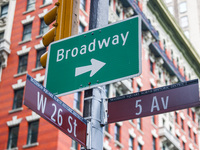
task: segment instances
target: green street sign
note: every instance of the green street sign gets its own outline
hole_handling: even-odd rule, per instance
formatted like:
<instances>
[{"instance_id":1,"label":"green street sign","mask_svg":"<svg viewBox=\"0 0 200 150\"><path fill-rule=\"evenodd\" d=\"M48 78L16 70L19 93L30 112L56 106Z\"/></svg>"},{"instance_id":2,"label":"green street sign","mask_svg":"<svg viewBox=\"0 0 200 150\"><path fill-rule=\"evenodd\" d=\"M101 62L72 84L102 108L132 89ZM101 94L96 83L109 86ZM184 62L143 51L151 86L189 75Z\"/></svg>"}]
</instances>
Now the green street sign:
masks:
<instances>
[{"instance_id":1,"label":"green street sign","mask_svg":"<svg viewBox=\"0 0 200 150\"><path fill-rule=\"evenodd\" d=\"M92 30L85 32L81 34L57 41L53 43L49 46L47 62L45 81L46 88L53 93L58 96L60 96L88 89L99 86L108 84L126 79L132 78L141 74L141 19L138 17L133 17L114 24L111 24L105 27Z\"/></svg>"}]
</instances>

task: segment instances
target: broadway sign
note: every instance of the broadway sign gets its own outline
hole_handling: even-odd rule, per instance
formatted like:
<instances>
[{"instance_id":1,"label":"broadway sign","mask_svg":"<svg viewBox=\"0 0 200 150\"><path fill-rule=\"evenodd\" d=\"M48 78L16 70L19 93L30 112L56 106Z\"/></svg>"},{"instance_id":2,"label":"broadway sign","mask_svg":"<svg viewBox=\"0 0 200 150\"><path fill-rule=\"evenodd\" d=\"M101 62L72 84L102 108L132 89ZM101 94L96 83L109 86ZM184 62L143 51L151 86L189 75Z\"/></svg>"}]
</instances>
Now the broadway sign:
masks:
<instances>
[{"instance_id":1,"label":"broadway sign","mask_svg":"<svg viewBox=\"0 0 200 150\"><path fill-rule=\"evenodd\" d=\"M24 100L24 104L56 127L69 136L78 142L83 146L86 147L86 139L87 125L87 121L67 105L46 89L29 75L27 75L26 85L25 92Z\"/></svg>"},{"instance_id":2,"label":"broadway sign","mask_svg":"<svg viewBox=\"0 0 200 150\"><path fill-rule=\"evenodd\" d=\"M121 121L138 118L164 113L181 109L198 106L200 105L199 95L198 80L190 80L192 81L183 82L171 85L158 88L140 92L122 96L114 98L109 99L108 108L108 123L111 123Z\"/></svg>"},{"instance_id":3,"label":"broadway sign","mask_svg":"<svg viewBox=\"0 0 200 150\"><path fill-rule=\"evenodd\" d=\"M87 32L51 43L49 47L48 54L45 80L45 84L46 88L54 94L58 96L69 94L75 92L81 91L95 87L108 84L137 76L141 74L141 19L138 17L133 17L107 26L102 28L91 30Z\"/></svg>"}]
</instances>

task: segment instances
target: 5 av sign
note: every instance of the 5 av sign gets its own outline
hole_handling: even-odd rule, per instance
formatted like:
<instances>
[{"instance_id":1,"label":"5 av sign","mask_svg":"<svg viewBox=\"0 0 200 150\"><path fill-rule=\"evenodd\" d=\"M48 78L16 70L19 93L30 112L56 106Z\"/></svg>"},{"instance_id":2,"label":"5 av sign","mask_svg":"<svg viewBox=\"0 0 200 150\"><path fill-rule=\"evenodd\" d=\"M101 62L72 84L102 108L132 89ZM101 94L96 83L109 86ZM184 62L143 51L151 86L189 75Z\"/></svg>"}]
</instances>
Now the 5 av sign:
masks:
<instances>
[{"instance_id":1,"label":"5 av sign","mask_svg":"<svg viewBox=\"0 0 200 150\"><path fill-rule=\"evenodd\" d=\"M181 109L183 109L200 105L199 95L198 80L190 80L192 81L188 81L175 84L158 88L140 92L122 96L114 98L109 99L108 108L108 122L111 123L121 121L138 118L164 113Z\"/></svg>"},{"instance_id":2,"label":"5 av sign","mask_svg":"<svg viewBox=\"0 0 200 150\"><path fill-rule=\"evenodd\" d=\"M84 90L98 86L107 84L136 76L138 76L141 72L141 19L138 17L134 17L102 28L91 30L82 34L75 36L70 37L53 43L49 46L49 51L46 70L45 84L47 89L58 96L64 95L70 93Z\"/></svg>"},{"instance_id":3,"label":"5 av sign","mask_svg":"<svg viewBox=\"0 0 200 150\"><path fill-rule=\"evenodd\" d=\"M86 147L86 139L87 125L87 121L84 119L77 113L67 105L59 99L31 77L31 76L27 75L26 85L25 92L24 100L24 104L30 108L42 117L62 131L69 136L78 142L83 146Z\"/></svg>"}]
</instances>

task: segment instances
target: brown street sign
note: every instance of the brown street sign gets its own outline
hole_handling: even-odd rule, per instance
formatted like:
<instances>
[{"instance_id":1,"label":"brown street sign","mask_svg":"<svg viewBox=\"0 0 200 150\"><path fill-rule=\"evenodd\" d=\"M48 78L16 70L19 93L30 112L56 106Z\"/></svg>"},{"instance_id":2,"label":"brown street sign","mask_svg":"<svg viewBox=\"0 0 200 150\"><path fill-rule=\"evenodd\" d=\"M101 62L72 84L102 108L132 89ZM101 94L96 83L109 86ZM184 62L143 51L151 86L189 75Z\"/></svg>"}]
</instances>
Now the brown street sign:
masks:
<instances>
[{"instance_id":1,"label":"brown street sign","mask_svg":"<svg viewBox=\"0 0 200 150\"><path fill-rule=\"evenodd\" d=\"M111 123L121 121L149 116L172 111L193 107L200 105L199 95L198 80L192 80L190 81L182 82L175 84L158 88L153 89L136 93L108 99L108 123Z\"/></svg>"},{"instance_id":2,"label":"brown street sign","mask_svg":"<svg viewBox=\"0 0 200 150\"><path fill-rule=\"evenodd\" d=\"M86 143L87 125L87 121L62 101L56 97L56 96L51 93L44 87L31 77L31 76L27 75L26 85L25 92L24 100L24 104L56 127L63 132L79 143L83 146L86 147Z\"/></svg>"}]
</instances>

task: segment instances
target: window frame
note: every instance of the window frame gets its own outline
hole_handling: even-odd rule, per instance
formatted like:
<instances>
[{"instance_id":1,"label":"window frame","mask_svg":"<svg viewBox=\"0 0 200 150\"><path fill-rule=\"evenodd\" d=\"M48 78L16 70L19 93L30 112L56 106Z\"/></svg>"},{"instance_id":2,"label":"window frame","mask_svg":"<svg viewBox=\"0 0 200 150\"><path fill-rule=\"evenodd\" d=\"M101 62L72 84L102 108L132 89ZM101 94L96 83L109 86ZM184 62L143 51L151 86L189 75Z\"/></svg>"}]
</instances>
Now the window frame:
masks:
<instances>
[{"instance_id":1,"label":"window frame","mask_svg":"<svg viewBox=\"0 0 200 150\"><path fill-rule=\"evenodd\" d=\"M32 121L28 123L28 128L27 141L27 145L31 145L32 144L37 143L38 139L38 134L39 124L39 120L34 120L36 121ZM36 137L33 136L37 135L36 136ZM35 139L36 138L36 140L32 140Z\"/></svg>"},{"instance_id":2,"label":"window frame","mask_svg":"<svg viewBox=\"0 0 200 150\"><path fill-rule=\"evenodd\" d=\"M129 147L129 150L134 150L134 138L130 136L129 139L129 145L128 143Z\"/></svg>"},{"instance_id":3,"label":"window frame","mask_svg":"<svg viewBox=\"0 0 200 150\"><path fill-rule=\"evenodd\" d=\"M85 12L86 8L86 0L80 0L80 8L84 10Z\"/></svg>"},{"instance_id":4,"label":"window frame","mask_svg":"<svg viewBox=\"0 0 200 150\"><path fill-rule=\"evenodd\" d=\"M24 87L19 89L14 90L14 97L12 109L14 110L15 109L21 108L22 106L23 97L24 91ZM21 94L19 96L21 97L19 98L18 99L18 94Z\"/></svg>"},{"instance_id":5,"label":"window frame","mask_svg":"<svg viewBox=\"0 0 200 150\"><path fill-rule=\"evenodd\" d=\"M37 1L33 0L27 0L27 2L26 11L30 11L35 9L35 2Z\"/></svg>"},{"instance_id":6,"label":"window frame","mask_svg":"<svg viewBox=\"0 0 200 150\"><path fill-rule=\"evenodd\" d=\"M36 68L42 67L41 63L40 62L40 58L42 55L43 54L46 52L46 48L42 48L42 49L37 50L36 63Z\"/></svg>"},{"instance_id":7,"label":"window frame","mask_svg":"<svg viewBox=\"0 0 200 150\"><path fill-rule=\"evenodd\" d=\"M81 94L83 93L80 92L76 92L78 93L74 93L74 108L77 108L75 109L80 110L81 106Z\"/></svg>"},{"instance_id":8,"label":"window frame","mask_svg":"<svg viewBox=\"0 0 200 150\"><path fill-rule=\"evenodd\" d=\"M15 126L9 127L9 133L7 145L7 149L10 149L18 147L17 146L18 139L19 129L19 125L17 125ZM14 133L12 132L16 132L16 134ZM14 145L14 146L11 145L15 144ZM15 140L16 140L15 142L14 140ZM13 140L14 142L13 144ZM13 135L14 134L16 135ZM16 137L13 137L14 136Z\"/></svg>"},{"instance_id":9,"label":"window frame","mask_svg":"<svg viewBox=\"0 0 200 150\"><path fill-rule=\"evenodd\" d=\"M22 41L26 41L31 39L32 31L32 22L28 23L23 25L23 32Z\"/></svg>"},{"instance_id":10,"label":"window frame","mask_svg":"<svg viewBox=\"0 0 200 150\"><path fill-rule=\"evenodd\" d=\"M180 3L179 2L179 6L178 9L179 7L179 12L182 13L188 12L187 11L187 2L185 1ZM185 5L185 6L184 7L184 5Z\"/></svg>"},{"instance_id":11,"label":"window frame","mask_svg":"<svg viewBox=\"0 0 200 150\"><path fill-rule=\"evenodd\" d=\"M9 4L8 3L6 4L1 6L1 12L0 17L2 17L7 16L8 12ZM6 7L6 11L5 10ZM5 12L3 12L4 10Z\"/></svg>"},{"instance_id":12,"label":"window frame","mask_svg":"<svg viewBox=\"0 0 200 150\"><path fill-rule=\"evenodd\" d=\"M114 137L115 141L119 141L120 143L120 126L117 124L115 124L114 133Z\"/></svg>"},{"instance_id":13,"label":"window frame","mask_svg":"<svg viewBox=\"0 0 200 150\"><path fill-rule=\"evenodd\" d=\"M49 26L47 25L46 24L43 17L42 19L41 17L40 22L40 28L39 35L43 35L49 30Z\"/></svg>"},{"instance_id":14,"label":"window frame","mask_svg":"<svg viewBox=\"0 0 200 150\"><path fill-rule=\"evenodd\" d=\"M28 53L20 56L19 55L19 59L18 70L18 74L23 73L27 71L28 59Z\"/></svg>"}]
</instances>

